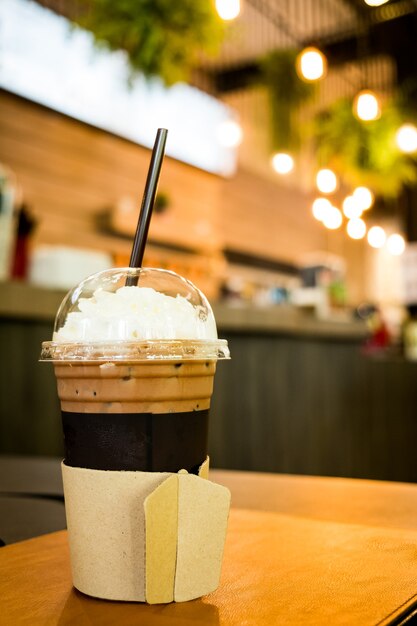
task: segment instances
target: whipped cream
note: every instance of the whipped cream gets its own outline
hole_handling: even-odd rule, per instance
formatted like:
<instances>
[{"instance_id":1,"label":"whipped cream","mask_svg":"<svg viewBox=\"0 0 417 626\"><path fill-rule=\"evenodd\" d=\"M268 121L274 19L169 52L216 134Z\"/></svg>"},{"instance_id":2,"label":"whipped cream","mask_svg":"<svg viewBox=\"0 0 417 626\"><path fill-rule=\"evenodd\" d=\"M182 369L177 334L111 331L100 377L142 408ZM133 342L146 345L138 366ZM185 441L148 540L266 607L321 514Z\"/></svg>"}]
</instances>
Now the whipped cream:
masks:
<instances>
[{"instance_id":1,"label":"whipped cream","mask_svg":"<svg viewBox=\"0 0 417 626\"><path fill-rule=\"evenodd\" d=\"M81 298L78 303L79 311L73 311L69 313L64 325L54 333L53 340L57 342L69 342L86 341L90 342L109 341L138 341L152 339L178 339L217 340L217 329L212 311L199 306L195 306L185 298L179 295L175 297L166 295L151 288L135 286L123 286L114 292L97 289L91 298Z\"/></svg>"}]
</instances>

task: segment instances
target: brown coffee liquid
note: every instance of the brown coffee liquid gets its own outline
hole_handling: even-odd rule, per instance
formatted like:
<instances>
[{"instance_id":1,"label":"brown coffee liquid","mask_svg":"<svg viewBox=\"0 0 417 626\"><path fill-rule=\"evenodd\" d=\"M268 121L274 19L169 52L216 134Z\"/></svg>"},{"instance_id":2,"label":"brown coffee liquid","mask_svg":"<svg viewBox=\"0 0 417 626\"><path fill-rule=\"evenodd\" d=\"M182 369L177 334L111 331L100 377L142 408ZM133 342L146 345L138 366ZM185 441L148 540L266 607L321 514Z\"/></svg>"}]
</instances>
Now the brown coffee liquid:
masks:
<instances>
[{"instance_id":1,"label":"brown coffee liquid","mask_svg":"<svg viewBox=\"0 0 417 626\"><path fill-rule=\"evenodd\" d=\"M207 455L207 444L209 409L216 363L209 361L176 363L150 362L135 364L114 364L74 363L56 364L55 369L62 412L65 446L65 463L70 466L104 470L115 470L177 472L182 469L195 473Z\"/></svg>"}]
</instances>

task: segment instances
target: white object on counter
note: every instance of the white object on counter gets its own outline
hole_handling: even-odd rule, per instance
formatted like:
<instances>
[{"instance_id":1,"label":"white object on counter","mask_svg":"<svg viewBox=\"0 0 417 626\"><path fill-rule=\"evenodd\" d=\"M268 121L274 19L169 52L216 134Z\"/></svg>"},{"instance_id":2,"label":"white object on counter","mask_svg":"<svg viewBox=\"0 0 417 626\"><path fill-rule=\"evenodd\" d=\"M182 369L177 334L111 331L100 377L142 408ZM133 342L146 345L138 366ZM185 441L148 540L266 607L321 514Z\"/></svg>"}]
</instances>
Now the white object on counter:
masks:
<instances>
[{"instance_id":1,"label":"white object on counter","mask_svg":"<svg viewBox=\"0 0 417 626\"><path fill-rule=\"evenodd\" d=\"M41 286L51 288L69 289L90 275L112 267L112 258L109 254L96 251L60 246L45 246L36 247L32 254L29 269L29 282Z\"/></svg>"},{"instance_id":2,"label":"white object on counter","mask_svg":"<svg viewBox=\"0 0 417 626\"><path fill-rule=\"evenodd\" d=\"M290 297L290 303L296 307L305 308L311 308L315 310L317 317L322 319L329 317L329 304L327 290L323 287L301 287L291 291Z\"/></svg>"}]
</instances>

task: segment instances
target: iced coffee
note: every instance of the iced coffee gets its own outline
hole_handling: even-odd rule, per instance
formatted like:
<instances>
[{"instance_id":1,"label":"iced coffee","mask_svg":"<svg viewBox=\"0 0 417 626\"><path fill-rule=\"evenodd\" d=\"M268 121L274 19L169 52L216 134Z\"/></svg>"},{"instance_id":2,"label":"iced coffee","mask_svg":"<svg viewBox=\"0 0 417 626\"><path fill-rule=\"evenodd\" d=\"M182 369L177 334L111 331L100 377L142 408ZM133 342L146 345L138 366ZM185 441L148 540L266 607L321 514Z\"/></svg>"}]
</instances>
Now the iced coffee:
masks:
<instances>
[{"instance_id":1,"label":"iced coffee","mask_svg":"<svg viewBox=\"0 0 417 626\"><path fill-rule=\"evenodd\" d=\"M227 342L218 339L214 317L207 299L194 285L172 272L153 269L115 269L105 271L86 280L68 294L58 313L52 342L44 342L42 358L53 360L61 406L65 445L65 463L70 466L104 470L124 470L176 472L182 469L195 473L207 455L209 411L217 360L229 357ZM134 275L138 285L126 286L126 277Z\"/></svg>"},{"instance_id":2,"label":"iced coffee","mask_svg":"<svg viewBox=\"0 0 417 626\"><path fill-rule=\"evenodd\" d=\"M207 436L210 404L217 361L229 358L227 342L218 339L214 316L206 297L191 283L170 271L126 268L108 270L86 279L66 296L57 314L53 340L42 345L42 360L53 362L61 405L65 445L65 457L62 469L72 573L74 586L88 595L104 599L158 603L186 601L209 593L218 587L231 496L227 489L208 480Z\"/></svg>"}]
</instances>

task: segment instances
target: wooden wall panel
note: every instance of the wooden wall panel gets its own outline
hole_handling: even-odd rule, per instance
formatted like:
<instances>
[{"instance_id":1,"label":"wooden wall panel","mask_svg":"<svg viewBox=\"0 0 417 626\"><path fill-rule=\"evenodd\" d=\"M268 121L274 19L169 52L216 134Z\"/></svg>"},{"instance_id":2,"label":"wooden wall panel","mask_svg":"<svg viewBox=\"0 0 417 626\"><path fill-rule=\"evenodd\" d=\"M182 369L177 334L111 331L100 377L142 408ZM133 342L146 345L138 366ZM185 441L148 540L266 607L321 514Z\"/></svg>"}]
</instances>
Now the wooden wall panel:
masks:
<instances>
[{"instance_id":1,"label":"wooden wall panel","mask_svg":"<svg viewBox=\"0 0 417 626\"><path fill-rule=\"evenodd\" d=\"M117 254L129 255L129 241L101 234L97 229L97 218L104 210L111 209L122 196L131 196L139 202L145 181L150 155L149 150L0 90L0 162L7 164L15 171L29 204L33 209L39 222L34 243L54 243L101 249ZM166 157L159 189L170 196L170 208L164 213L153 217L150 234L155 240L199 247L209 254L224 247L291 262L299 262L305 253L328 248L327 235L311 216L309 207L312 200L306 194L262 176L245 166L229 181ZM355 271L355 297L361 298L363 294L360 271ZM132 230L136 222L136 210L128 220ZM356 258L357 247L352 251L346 247L348 257Z\"/></svg>"},{"instance_id":2,"label":"wooden wall panel","mask_svg":"<svg viewBox=\"0 0 417 626\"><path fill-rule=\"evenodd\" d=\"M93 217L102 210L111 206L123 195L132 195L139 199L144 184L149 156L148 150L3 92L0 96L0 113L1 137L0 159L14 169L30 202L41 220L38 239L50 241L55 228L60 240L64 229L71 226L90 233L94 228ZM153 220L151 233L159 239L192 242L208 233L219 242L236 248L277 258L295 258L290 247L283 253L282 244L290 237L294 242L294 250L318 246L318 230L315 225L304 221L288 204L291 193L268 181L263 181L248 173L241 173L229 182L171 159L166 158L159 187L171 196L172 203L171 210ZM58 228L60 219L64 228Z\"/></svg>"},{"instance_id":3,"label":"wooden wall panel","mask_svg":"<svg viewBox=\"0 0 417 626\"><path fill-rule=\"evenodd\" d=\"M284 188L269 180L260 178L246 170L240 170L232 180L224 182L224 190L221 216L222 236L229 247L240 248L245 241L245 249L251 253L298 262L305 253L325 248L325 233L313 218L309 209L309 199L307 195L294 189Z\"/></svg>"},{"instance_id":4,"label":"wooden wall panel","mask_svg":"<svg viewBox=\"0 0 417 626\"><path fill-rule=\"evenodd\" d=\"M37 242L51 241L55 227L58 242L62 242L62 232L71 223L80 245L91 245L91 235L95 230L95 217L104 210L113 206L122 196L129 195L140 200L146 177L150 154L149 150L78 122L3 92L0 98L0 128L1 136L0 161L6 163L15 171L29 203L33 208L40 222L37 234ZM170 196L171 206L166 216L155 216L151 226L151 236L169 242L195 243L201 223L209 220L214 237L217 226L216 214L221 182L219 178L171 159L166 158L159 188ZM110 242L97 235L95 247L109 246ZM204 248L210 243L199 235L199 245Z\"/></svg>"}]
</instances>

